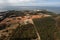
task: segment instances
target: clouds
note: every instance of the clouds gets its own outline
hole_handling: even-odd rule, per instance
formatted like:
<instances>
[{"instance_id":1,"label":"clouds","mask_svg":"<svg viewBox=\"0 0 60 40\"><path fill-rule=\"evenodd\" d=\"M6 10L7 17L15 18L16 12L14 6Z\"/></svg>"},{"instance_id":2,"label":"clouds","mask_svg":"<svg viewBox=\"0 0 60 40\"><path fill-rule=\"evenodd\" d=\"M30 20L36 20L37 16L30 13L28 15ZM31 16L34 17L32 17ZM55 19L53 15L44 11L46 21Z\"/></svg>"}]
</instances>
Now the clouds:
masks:
<instances>
[{"instance_id":1,"label":"clouds","mask_svg":"<svg viewBox=\"0 0 60 40\"><path fill-rule=\"evenodd\" d=\"M36 0L0 0L0 3L18 3L21 2L19 3L27 2L31 2Z\"/></svg>"},{"instance_id":2,"label":"clouds","mask_svg":"<svg viewBox=\"0 0 60 40\"><path fill-rule=\"evenodd\" d=\"M32 0L7 0L8 3L21 3L26 2L30 2Z\"/></svg>"},{"instance_id":3,"label":"clouds","mask_svg":"<svg viewBox=\"0 0 60 40\"><path fill-rule=\"evenodd\" d=\"M40 6L60 6L60 2L46 2L42 3L32 3L33 6L37 6L35 5Z\"/></svg>"},{"instance_id":4,"label":"clouds","mask_svg":"<svg viewBox=\"0 0 60 40\"><path fill-rule=\"evenodd\" d=\"M46 5L51 6L55 6L56 5L57 6L58 5L59 7L60 3L59 4L60 1L58 0L0 0L0 7L3 6L48 6Z\"/></svg>"},{"instance_id":5,"label":"clouds","mask_svg":"<svg viewBox=\"0 0 60 40\"><path fill-rule=\"evenodd\" d=\"M0 4L3 3L5 2L2 0L0 0Z\"/></svg>"},{"instance_id":6,"label":"clouds","mask_svg":"<svg viewBox=\"0 0 60 40\"><path fill-rule=\"evenodd\" d=\"M60 0L0 0L0 10L5 10L3 9L7 10L5 9L10 9L17 8L16 9L21 6L59 6L60 8ZM17 6L17 7L16 7L16 6Z\"/></svg>"},{"instance_id":7,"label":"clouds","mask_svg":"<svg viewBox=\"0 0 60 40\"><path fill-rule=\"evenodd\" d=\"M29 3L35 2L37 0L0 0L0 6L18 6L27 5Z\"/></svg>"}]
</instances>

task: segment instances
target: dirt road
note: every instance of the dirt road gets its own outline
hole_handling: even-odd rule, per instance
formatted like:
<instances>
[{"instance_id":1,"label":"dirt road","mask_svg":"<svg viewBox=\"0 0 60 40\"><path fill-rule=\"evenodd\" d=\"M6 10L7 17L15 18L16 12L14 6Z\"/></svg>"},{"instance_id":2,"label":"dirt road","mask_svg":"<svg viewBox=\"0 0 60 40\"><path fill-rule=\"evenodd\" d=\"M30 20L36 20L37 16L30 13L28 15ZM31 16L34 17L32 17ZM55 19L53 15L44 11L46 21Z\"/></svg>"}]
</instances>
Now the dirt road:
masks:
<instances>
[{"instance_id":1,"label":"dirt road","mask_svg":"<svg viewBox=\"0 0 60 40\"><path fill-rule=\"evenodd\" d=\"M38 38L35 40L41 40L40 36L36 27L32 19L29 19L30 23L32 23L34 26L34 28L37 34Z\"/></svg>"}]
</instances>

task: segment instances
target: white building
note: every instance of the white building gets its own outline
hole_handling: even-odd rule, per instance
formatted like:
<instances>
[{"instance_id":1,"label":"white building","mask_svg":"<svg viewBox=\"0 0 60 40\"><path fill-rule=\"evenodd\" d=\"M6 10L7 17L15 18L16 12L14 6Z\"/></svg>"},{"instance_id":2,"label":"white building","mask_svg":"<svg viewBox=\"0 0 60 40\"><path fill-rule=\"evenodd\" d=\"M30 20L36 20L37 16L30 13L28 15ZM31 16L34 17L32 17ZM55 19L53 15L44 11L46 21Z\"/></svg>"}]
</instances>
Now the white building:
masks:
<instances>
[{"instance_id":1,"label":"white building","mask_svg":"<svg viewBox=\"0 0 60 40\"><path fill-rule=\"evenodd\" d=\"M0 19L3 19L3 16L0 16Z\"/></svg>"}]
</instances>

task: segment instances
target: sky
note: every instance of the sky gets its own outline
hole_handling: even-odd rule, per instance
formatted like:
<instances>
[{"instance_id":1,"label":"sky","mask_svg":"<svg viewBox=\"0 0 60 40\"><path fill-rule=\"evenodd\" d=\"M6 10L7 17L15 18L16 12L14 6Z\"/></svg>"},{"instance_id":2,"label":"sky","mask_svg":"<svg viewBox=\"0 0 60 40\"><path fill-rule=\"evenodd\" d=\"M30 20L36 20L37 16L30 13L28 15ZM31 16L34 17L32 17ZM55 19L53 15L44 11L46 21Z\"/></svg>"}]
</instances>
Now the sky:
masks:
<instances>
[{"instance_id":1,"label":"sky","mask_svg":"<svg viewBox=\"0 0 60 40\"><path fill-rule=\"evenodd\" d=\"M60 6L60 0L0 0L0 7L5 6Z\"/></svg>"}]
</instances>

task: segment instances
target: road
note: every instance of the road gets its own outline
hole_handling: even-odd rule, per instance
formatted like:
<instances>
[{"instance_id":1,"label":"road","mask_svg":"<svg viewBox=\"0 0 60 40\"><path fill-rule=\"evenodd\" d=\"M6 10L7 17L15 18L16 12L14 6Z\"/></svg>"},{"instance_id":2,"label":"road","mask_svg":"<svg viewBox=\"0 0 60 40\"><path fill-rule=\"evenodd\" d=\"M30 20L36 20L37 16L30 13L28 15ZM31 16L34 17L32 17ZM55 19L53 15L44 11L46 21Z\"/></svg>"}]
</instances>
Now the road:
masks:
<instances>
[{"instance_id":1,"label":"road","mask_svg":"<svg viewBox=\"0 0 60 40\"><path fill-rule=\"evenodd\" d=\"M9 39L13 40L14 37L15 39L16 36L14 35L19 35L20 29L18 29L22 26L21 25L17 28L16 29L13 33L8 39L11 40ZM39 38L33 39L31 40L41 40L40 36L36 27L32 19L28 19L30 22L31 23L34 25L34 28L38 37ZM12 37L13 37L13 38L12 38Z\"/></svg>"},{"instance_id":2,"label":"road","mask_svg":"<svg viewBox=\"0 0 60 40\"><path fill-rule=\"evenodd\" d=\"M34 26L34 28L37 34L38 38L35 40L41 40L41 38L35 25L32 19L29 19L30 21Z\"/></svg>"},{"instance_id":3,"label":"road","mask_svg":"<svg viewBox=\"0 0 60 40\"><path fill-rule=\"evenodd\" d=\"M34 25L34 28L38 37L39 38L33 39L31 40L41 40L40 36L36 27L31 17L30 19L26 19L26 20L30 20L28 21ZM18 29L20 28L19 26L16 30L18 31L14 32L16 33L10 37L14 37L12 36L16 37L14 35L17 35L18 34L20 30ZM20 24L20 26L21 26L21 25Z\"/></svg>"},{"instance_id":4,"label":"road","mask_svg":"<svg viewBox=\"0 0 60 40\"><path fill-rule=\"evenodd\" d=\"M27 17L24 18L21 18L21 20L19 20L19 22L23 22L24 20L29 20L30 23L32 23L34 25L34 28L36 32L38 37L36 40L41 40L40 35L39 35L38 31L32 19L34 19L34 18L40 18L40 16L37 15L37 16L36 15L31 17L30 19L27 19ZM13 35L17 35L15 33L17 33L17 31L20 31L18 30L19 29L19 27L17 28L16 29L11 36L12 37ZM11 21L11 23L17 23L18 22L18 20L15 20L14 22L13 18L10 18L10 19L12 19ZM3 23L5 20L2 22ZM10 40L10 37L9 37ZM17 19L17 17L16 18ZM9 18L8 18L9 19ZM7 20L7 19L6 20ZM16 30L17 30L17 31Z\"/></svg>"}]
</instances>

